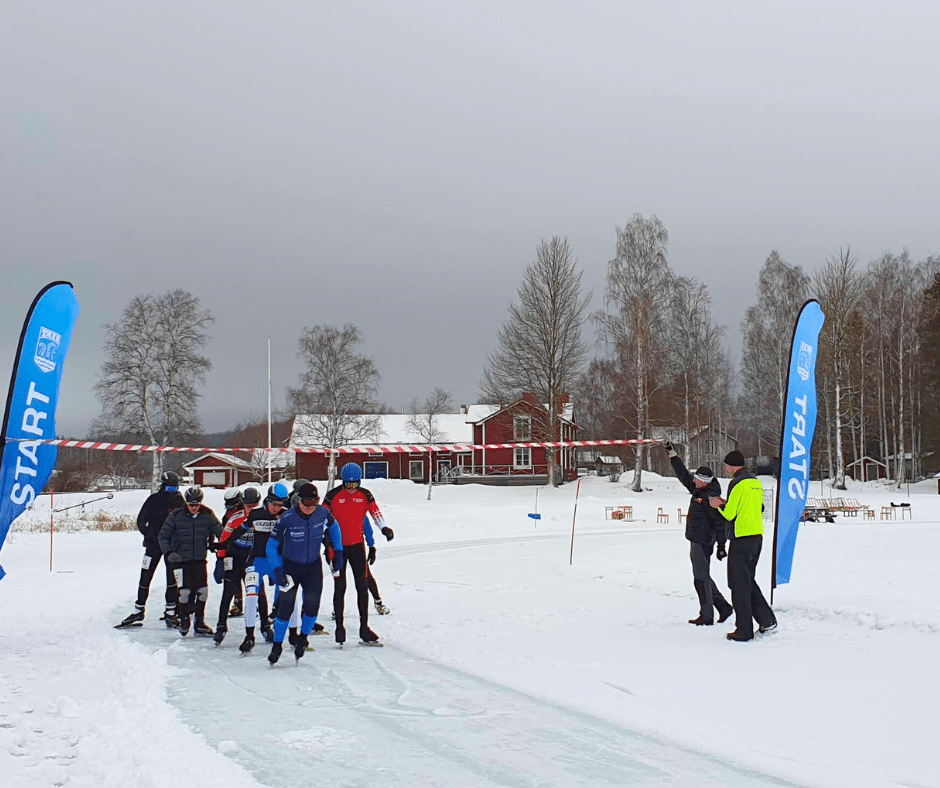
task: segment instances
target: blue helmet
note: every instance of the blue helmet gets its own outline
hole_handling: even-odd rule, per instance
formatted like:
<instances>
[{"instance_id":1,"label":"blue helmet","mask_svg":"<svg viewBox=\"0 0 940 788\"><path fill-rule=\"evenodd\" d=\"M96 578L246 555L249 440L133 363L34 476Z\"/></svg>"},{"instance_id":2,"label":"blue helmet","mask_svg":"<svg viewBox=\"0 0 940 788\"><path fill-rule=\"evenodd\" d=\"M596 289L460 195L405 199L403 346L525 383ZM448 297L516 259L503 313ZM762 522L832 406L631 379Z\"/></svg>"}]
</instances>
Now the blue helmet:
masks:
<instances>
[{"instance_id":1,"label":"blue helmet","mask_svg":"<svg viewBox=\"0 0 940 788\"><path fill-rule=\"evenodd\" d=\"M280 482L272 484L268 489L265 503L280 503L286 506L289 501L290 493L286 485Z\"/></svg>"},{"instance_id":2,"label":"blue helmet","mask_svg":"<svg viewBox=\"0 0 940 788\"><path fill-rule=\"evenodd\" d=\"M356 482L362 480L362 471L359 465L355 463L347 463L342 468L340 473L343 483Z\"/></svg>"}]
</instances>

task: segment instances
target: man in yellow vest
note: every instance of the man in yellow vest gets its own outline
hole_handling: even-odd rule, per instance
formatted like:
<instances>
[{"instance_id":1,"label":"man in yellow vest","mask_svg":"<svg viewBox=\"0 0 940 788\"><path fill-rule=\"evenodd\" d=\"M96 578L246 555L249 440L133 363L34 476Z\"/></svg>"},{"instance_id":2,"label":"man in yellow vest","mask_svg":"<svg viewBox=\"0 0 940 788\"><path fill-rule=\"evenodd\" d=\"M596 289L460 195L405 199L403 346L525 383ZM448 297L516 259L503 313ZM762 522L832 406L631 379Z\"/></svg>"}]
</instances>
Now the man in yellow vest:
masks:
<instances>
[{"instance_id":1,"label":"man in yellow vest","mask_svg":"<svg viewBox=\"0 0 940 788\"><path fill-rule=\"evenodd\" d=\"M758 631L762 633L775 629L778 623L754 578L762 546L763 524L762 520L763 496L760 480L745 467L745 460L741 451L733 450L724 459L726 470L731 477L727 499L716 496L709 498L709 503L720 512L727 521L728 551L728 584L736 617L736 629L725 637L729 640L742 642L754 639L753 618L758 624Z\"/></svg>"}]
</instances>

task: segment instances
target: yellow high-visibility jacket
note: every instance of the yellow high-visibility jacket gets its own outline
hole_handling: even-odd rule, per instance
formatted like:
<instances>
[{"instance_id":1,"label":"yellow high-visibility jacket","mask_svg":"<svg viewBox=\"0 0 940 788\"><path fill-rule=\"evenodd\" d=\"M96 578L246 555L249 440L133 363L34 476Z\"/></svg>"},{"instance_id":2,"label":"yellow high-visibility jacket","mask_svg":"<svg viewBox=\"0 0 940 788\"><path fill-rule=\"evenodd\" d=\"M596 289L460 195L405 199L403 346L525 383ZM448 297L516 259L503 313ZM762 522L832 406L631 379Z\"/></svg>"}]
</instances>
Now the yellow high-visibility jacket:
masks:
<instances>
[{"instance_id":1,"label":"yellow high-visibility jacket","mask_svg":"<svg viewBox=\"0 0 940 788\"><path fill-rule=\"evenodd\" d=\"M763 494L760 480L745 468L738 472L730 483L726 505L718 510L729 522L728 533L729 539L763 534L762 510L763 506Z\"/></svg>"}]
</instances>

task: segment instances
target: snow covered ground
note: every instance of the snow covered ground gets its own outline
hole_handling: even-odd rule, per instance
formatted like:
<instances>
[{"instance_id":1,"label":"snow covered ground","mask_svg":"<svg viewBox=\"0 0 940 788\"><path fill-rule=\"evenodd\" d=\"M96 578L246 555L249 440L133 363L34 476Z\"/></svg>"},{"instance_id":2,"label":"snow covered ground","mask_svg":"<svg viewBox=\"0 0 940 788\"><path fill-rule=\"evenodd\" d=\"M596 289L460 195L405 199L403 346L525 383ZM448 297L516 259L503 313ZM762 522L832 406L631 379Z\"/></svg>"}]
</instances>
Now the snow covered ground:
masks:
<instances>
[{"instance_id":1,"label":"snow covered ground","mask_svg":"<svg viewBox=\"0 0 940 788\"><path fill-rule=\"evenodd\" d=\"M240 659L241 619L236 619L222 647L166 630L158 620L164 582L158 572L144 628L118 631L111 627L132 610L141 552L137 533L56 533L53 572L49 571L49 522L46 497L16 523L0 557L8 575L0 584L0 786L253 786L257 785L508 786L940 786L935 717L940 706L940 573L940 500L933 480L900 492L859 484L848 494L876 508L891 502L911 502L912 519L880 522L847 517L801 528L792 582L774 594L779 630L742 645L724 640L730 626L692 627L685 622L697 613L687 549L676 515L690 497L672 480L647 475L644 494L593 476L582 480L572 566L568 559L576 485L539 491L539 522L526 516L535 506L535 488L436 487L429 502L426 487L395 481L369 482L397 538L379 542L375 573L392 615L369 619L387 647L338 649L324 636L296 667L291 657L269 670L264 645ZM97 511L135 515L147 492L134 490L86 507L85 522ZM633 504L634 522L605 520L605 505ZM761 564L761 586L769 591L769 536ZM83 520L58 517L56 529L80 528ZM712 562L717 581L725 589L724 563ZM207 502L221 510L221 493L209 490ZM56 508L91 496L59 496ZM656 524L659 505L671 516L669 524ZM220 587L211 585L210 609L216 610Z\"/></svg>"}]
</instances>

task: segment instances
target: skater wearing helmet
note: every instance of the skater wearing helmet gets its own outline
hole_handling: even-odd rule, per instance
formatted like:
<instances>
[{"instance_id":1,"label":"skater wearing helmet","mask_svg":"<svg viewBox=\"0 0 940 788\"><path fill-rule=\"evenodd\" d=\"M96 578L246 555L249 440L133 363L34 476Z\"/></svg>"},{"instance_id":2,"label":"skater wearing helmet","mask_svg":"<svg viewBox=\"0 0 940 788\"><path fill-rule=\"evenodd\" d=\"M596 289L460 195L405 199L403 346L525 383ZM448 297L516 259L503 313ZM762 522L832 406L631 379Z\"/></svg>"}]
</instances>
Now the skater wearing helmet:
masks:
<instances>
[{"instance_id":1,"label":"skater wearing helmet","mask_svg":"<svg viewBox=\"0 0 940 788\"><path fill-rule=\"evenodd\" d=\"M208 551L222 532L221 523L209 507L204 505L202 488L191 485L184 494L185 506L171 513L160 530L158 541L167 561L173 568L179 590L177 607L180 622L179 629L182 636L186 636L190 627L191 617L195 612L194 634L212 636L214 631L205 624L205 610L208 597L208 577L206 563Z\"/></svg>"},{"instance_id":2,"label":"skater wearing helmet","mask_svg":"<svg viewBox=\"0 0 940 788\"><path fill-rule=\"evenodd\" d=\"M269 486L262 506L252 509L246 519L240 526L241 537L248 546L247 568L244 575L246 588L245 622L246 636L240 647L241 653L246 654L253 648L255 641L255 628L260 616L260 629L266 640L270 640L273 635L270 626L263 579L271 576L271 567L266 555L267 541L287 502L288 490L283 483L279 482ZM261 495L254 487L245 491L246 497L258 500Z\"/></svg>"},{"instance_id":3,"label":"skater wearing helmet","mask_svg":"<svg viewBox=\"0 0 940 788\"><path fill-rule=\"evenodd\" d=\"M298 587L303 589L301 632L294 646L294 657L299 661L308 647L308 637L316 623L322 593L323 581L320 551L324 533L329 530L335 540L342 540L338 525L329 511L319 504L318 490L313 483L304 483L297 491L297 503L278 519L266 543L267 558L271 566L271 574L280 589L276 618L274 624L274 641L267 661L273 666L281 656L284 639L295 604ZM343 551L336 551L333 573L338 574L343 561Z\"/></svg>"},{"instance_id":4,"label":"skater wearing helmet","mask_svg":"<svg viewBox=\"0 0 940 788\"><path fill-rule=\"evenodd\" d=\"M243 492L237 491L242 503L241 509L230 516L224 526L216 554L221 564L217 563L215 575L216 582L223 581L223 590L219 610L219 616L214 638L216 645L220 645L226 634L228 616L236 614L230 607L234 598L241 594L247 566L252 562L253 533L245 523L256 509L260 494L256 488L250 487ZM240 604L237 615L241 615Z\"/></svg>"},{"instance_id":5,"label":"skater wearing helmet","mask_svg":"<svg viewBox=\"0 0 940 788\"><path fill-rule=\"evenodd\" d=\"M387 539L391 539L391 529L386 526L381 512L371 492L360 486L362 475L361 467L354 463L346 463L341 470L342 484L329 491L324 500L324 506L331 511L339 524L342 537L342 544L333 543L337 550L341 548L345 556L345 561L334 584L334 611L336 620L335 641L341 644L345 642L346 636L344 621L344 600L346 588L346 564L351 566L356 587L360 626L359 633L361 641L368 644L377 644L379 637L368 627L368 566L375 561L376 553L371 525L366 515L370 514Z\"/></svg>"},{"instance_id":6,"label":"skater wearing helmet","mask_svg":"<svg viewBox=\"0 0 940 788\"><path fill-rule=\"evenodd\" d=\"M227 528L229 520L245 511L242 493L238 488L228 488L223 495L225 510L222 515L221 522L223 529L223 535L221 541L223 541L231 529ZM243 591L242 584L238 584L233 597L231 608L227 615L231 617L241 616L243 612ZM224 582L224 550L217 552L216 565L213 574L215 581L220 584Z\"/></svg>"},{"instance_id":7,"label":"skater wearing helmet","mask_svg":"<svg viewBox=\"0 0 940 788\"><path fill-rule=\"evenodd\" d=\"M183 505L183 499L179 492L179 476L170 470L161 475L161 485L158 491L149 496L144 503L137 518L137 527L143 537L144 553L135 608L135 612L124 619L114 628L123 628L133 626L142 626L151 583L163 553L159 546L158 537L161 528L170 513ZM166 582L164 622L168 628L177 628L179 624L176 614L177 586L172 567L165 561Z\"/></svg>"}]
</instances>

